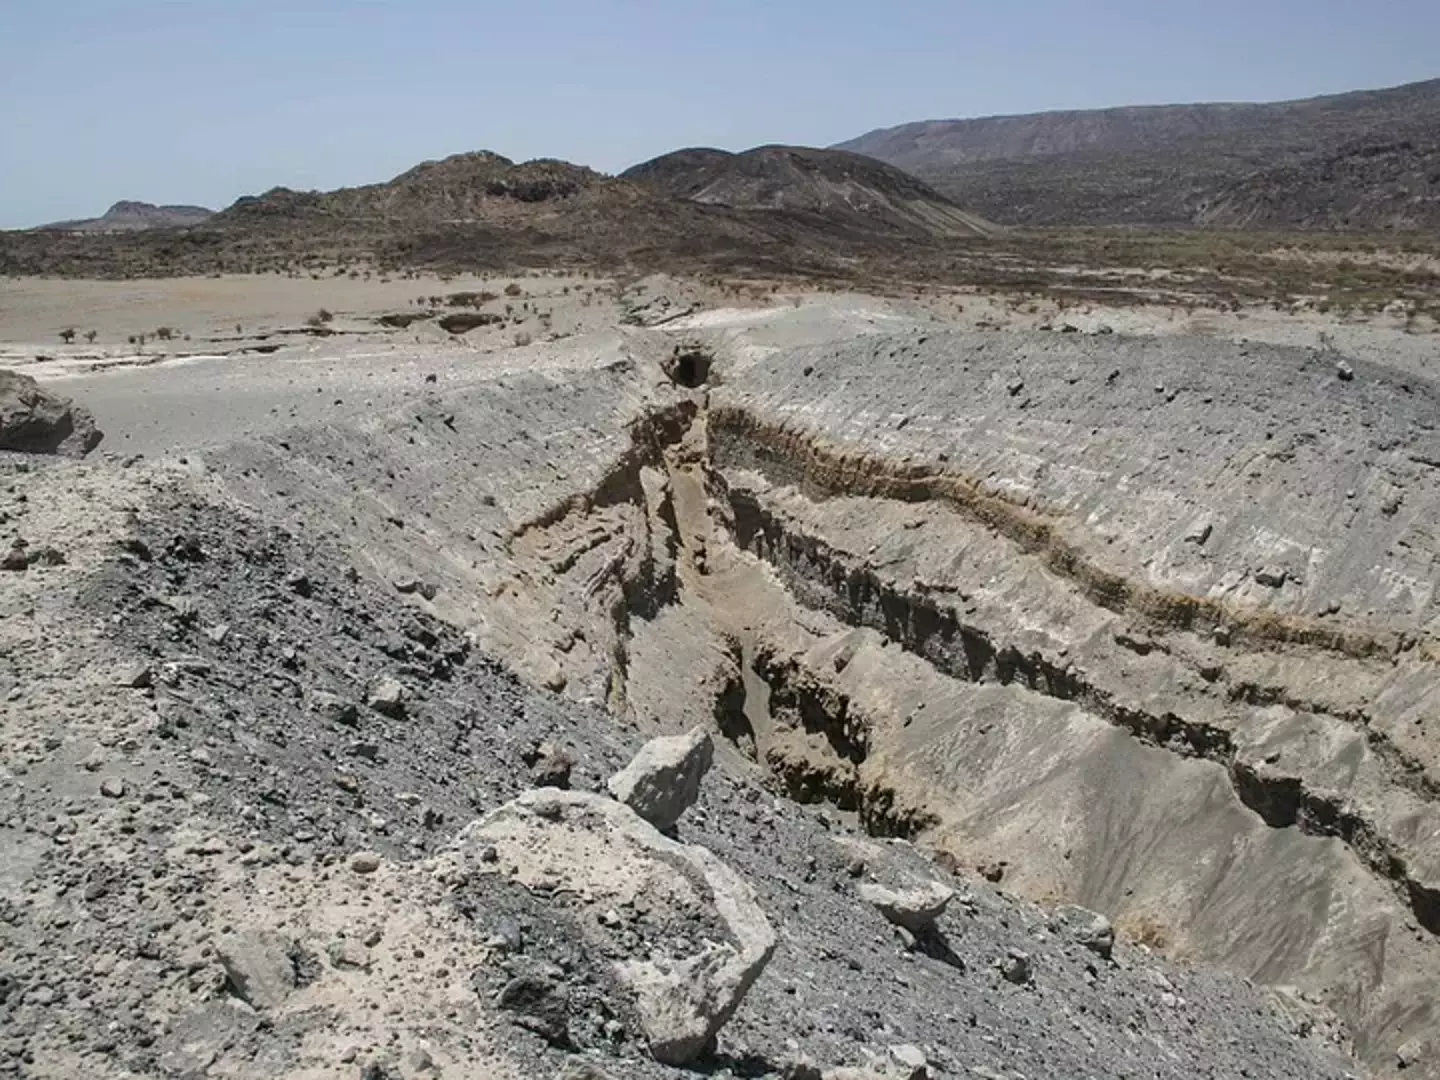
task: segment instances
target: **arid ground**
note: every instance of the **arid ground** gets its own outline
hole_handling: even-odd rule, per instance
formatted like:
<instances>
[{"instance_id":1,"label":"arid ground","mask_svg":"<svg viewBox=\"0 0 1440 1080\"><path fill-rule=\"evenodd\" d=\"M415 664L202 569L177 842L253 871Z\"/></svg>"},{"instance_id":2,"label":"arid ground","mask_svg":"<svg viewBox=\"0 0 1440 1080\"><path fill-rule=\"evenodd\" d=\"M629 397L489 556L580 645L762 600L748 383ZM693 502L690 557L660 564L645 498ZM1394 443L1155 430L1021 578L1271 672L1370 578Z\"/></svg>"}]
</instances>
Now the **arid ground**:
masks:
<instances>
[{"instance_id":1,"label":"arid ground","mask_svg":"<svg viewBox=\"0 0 1440 1080\"><path fill-rule=\"evenodd\" d=\"M1311 299L1226 287L1131 240L1096 265L1061 261L993 285L581 273L400 274L357 263L319 273L115 280L16 278L0 282L0 363L89 408L106 437L85 460L3 454L0 539L34 553L0 577L0 1066L17 1076L462 1077L897 1076L1440 1077L1440 434L1440 342L1420 285L1372 297L1364 258L1266 246L1265 263L1321 282L1342 258L1351 288L1322 282ZM614 972L747 951L730 894L692 869L626 873L612 834L596 849L580 804L544 802L559 773L574 793L598 792L645 740L701 728L713 734L717 762L673 835L697 865L723 862L774 929L774 954L713 1046L684 1066L662 1060L650 1010ZM892 924L864 886L908 884L954 893L923 933ZM1375 256L1388 274L1434 274L1424 252ZM532 834L575 858L541 868Z\"/></svg>"}]
</instances>

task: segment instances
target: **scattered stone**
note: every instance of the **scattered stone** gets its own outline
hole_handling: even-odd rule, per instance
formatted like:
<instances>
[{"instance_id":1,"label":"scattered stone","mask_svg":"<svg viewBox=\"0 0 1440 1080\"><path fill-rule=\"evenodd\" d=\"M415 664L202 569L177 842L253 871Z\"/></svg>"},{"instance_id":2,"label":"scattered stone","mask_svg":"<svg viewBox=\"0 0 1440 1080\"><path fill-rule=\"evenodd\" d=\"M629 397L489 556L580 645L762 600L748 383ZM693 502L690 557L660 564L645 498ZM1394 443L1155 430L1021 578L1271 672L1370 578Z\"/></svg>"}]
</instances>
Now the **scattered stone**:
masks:
<instances>
[{"instance_id":1,"label":"scattered stone","mask_svg":"<svg viewBox=\"0 0 1440 1080\"><path fill-rule=\"evenodd\" d=\"M328 949L329 958L332 966L338 969L369 971L371 964L371 958L367 949L357 941L347 938L341 938L331 943Z\"/></svg>"},{"instance_id":2,"label":"scattered stone","mask_svg":"<svg viewBox=\"0 0 1440 1080\"><path fill-rule=\"evenodd\" d=\"M351 727L356 726L359 720L359 711L355 704L336 695L324 693L317 693L314 698L313 707L317 714L327 721Z\"/></svg>"},{"instance_id":3,"label":"scattered stone","mask_svg":"<svg viewBox=\"0 0 1440 1080\"><path fill-rule=\"evenodd\" d=\"M152 668L147 664L138 662L122 666L115 674L115 682L117 686L136 689L143 689L153 685L154 673Z\"/></svg>"},{"instance_id":4,"label":"scattered stone","mask_svg":"<svg viewBox=\"0 0 1440 1080\"><path fill-rule=\"evenodd\" d=\"M564 749L558 749L537 762L532 769L531 776L532 786L539 788L569 789L571 781L571 773L575 763L572 755Z\"/></svg>"},{"instance_id":5,"label":"scattered stone","mask_svg":"<svg viewBox=\"0 0 1440 1080\"><path fill-rule=\"evenodd\" d=\"M611 795L661 831L671 830L684 813L699 797L700 785L713 760L713 743L708 731L698 728L685 735L653 739L644 746L626 768L611 778L607 786Z\"/></svg>"},{"instance_id":6,"label":"scattered stone","mask_svg":"<svg viewBox=\"0 0 1440 1080\"><path fill-rule=\"evenodd\" d=\"M1353 381L1355 374L1353 367L1346 360L1339 360L1336 365L1336 374L1339 380L1345 382Z\"/></svg>"},{"instance_id":7,"label":"scattered stone","mask_svg":"<svg viewBox=\"0 0 1440 1080\"><path fill-rule=\"evenodd\" d=\"M394 677L385 677L371 687L366 700L369 707L382 714L395 719L404 715L407 694L403 685Z\"/></svg>"},{"instance_id":8,"label":"scattered stone","mask_svg":"<svg viewBox=\"0 0 1440 1080\"><path fill-rule=\"evenodd\" d=\"M996 966L1005 980L1015 985L1025 985L1031 982L1033 978L1033 971L1031 957L1027 952L1012 947L1008 952L1006 957L998 961Z\"/></svg>"},{"instance_id":9,"label":"scattered stone","mask_svg":"<svg viewBox=\"0 0 1440 1080\"><path fill-rule=\"evenodd\" d=\"M924 1052L918 1047L911 1044L892 1045L888 1049L890 1059L901 1068L907 1080L927 1080L929 1073L929 1061Z\"/></svg>"},{"instance_id":10,"label":"scattered stone","mask_svg":"<svg viewBox=\"0 0 1440 1080\"><path fill-rule=\"evenodd\" d=\"M380 856L373 852L365 852L361 851L351 856L350 861L350 867L356 873L364 875L374 874L378 870L382 861Z\"/></svg>"},{"instance_id":11,"label":"scattered stone","mask_svg":"<svg viewBox=\"0 0 1440 1080\"><path fill-rule=\"evenodd\" d=\"M294 942L274 932L252 930L222 937L215 942L216 954L226 973L229 988L238 997L256 1009L267 1009L279 1006L297 986Z\"/></svg>"},{"instance_id":12,"label":"scattered stone","mask_svg":"<svg viewBox=\"0 0 1440 1080\"><path fill-rule=\"evenodd\" d=\"M37 548L29 549L26 553L27 564L32 567L37 566L51 567L64 565L68 562L65 554L52 546L44 545Z\"/></svg>"},{"instance_id":13,"label":"scattered stone","mask_svg":"<svg viewBox=\"0 0 1440 1080\"><path fill-rule=\"evenodd\" d=\"M100 793L104 796L108 798L118 799L124 796L126 791L126 787L124 783L120 778L111 777L103 780L100 786Z\"/></svg>"},{"instance_id":14,"label":"scattered stone","mask_svg":"<svg viewBox=\"0 0 1440 1080\"><path fill-rule=\"evenodd\" d=\"M498 994L497 1003L501 1008L514 1014L516 1023L540 1036L553 1046L566 1048L570 1046L568 997L563 988L540 976L524 975L512 979Z\"/></svg>"},{"instance_id":15,"label":"scattered stone","mask_svg":"<svg viewBox=\"0 0 1440 1080\"><path fill-rule=\"evenodd\" d=\"M932 881L924 884L901 888L891 888L875 882L861 882L856 890L862 899L874 907L891 922L914 934L918 934L932 927L955 895L955 890L939 882Z\"/></svg>"},{"instance_id":16,"label":"scattered stone","mask_svg":"<svg viewBox=\"0 0 1440 1080\"><path fill-rule=\"evenodd\" d=\"M1106 959L1111 958L1115 939L1115 932L1111 921L1103 915L1078 906L1069 905L1058 908L1051 917L1051 929L1063 938L1087 949Z\"/></svg>"},{"instance_id":17,"label":"scattered stone","mask_svg":"<svg viewBox=\"0 0 1440 1080\"><path fill-rule=\"evenodd\" d=\"M313 593L313 584L304 570L295 569L286 575L285 584L289 590L302 597L310 597Z\"/></svg>"},{"instance_id":18,"label":"scattered stone","mask_svg":"<svg viewBox=\"0 0 1440 1080\"><path fill-rule=\"evenodd\" d=\"M1254 576L1257 583L1270 588L1279 588L1284 585L1288 577L1288 571L1283 568L1266 567L1256 572Z\"/></svg>"},{"instance_id":19,"label":"scattered stone","mask_svg":"<svg viewBox=\"0 0 1440 1080\"><path fill-rule=\"evenodd\" d=\"M1426 1047L1422 1039L1417 1037L1402 1044L1396 1052L1396 1066L1401 1070L1407 1070L1421 1063L1426 1054Z\"/></svg>"},{"instance_id":20,"label":"scattered stone","mask_svg":"<svg viewBox=\"0 0 1440 1080\"><path fill-rule=\"evenodd\" d=\"M0 559L0 570L9 571L25 571L29 565L25 542L17 539Z\"/></svg>"}]
</instances>

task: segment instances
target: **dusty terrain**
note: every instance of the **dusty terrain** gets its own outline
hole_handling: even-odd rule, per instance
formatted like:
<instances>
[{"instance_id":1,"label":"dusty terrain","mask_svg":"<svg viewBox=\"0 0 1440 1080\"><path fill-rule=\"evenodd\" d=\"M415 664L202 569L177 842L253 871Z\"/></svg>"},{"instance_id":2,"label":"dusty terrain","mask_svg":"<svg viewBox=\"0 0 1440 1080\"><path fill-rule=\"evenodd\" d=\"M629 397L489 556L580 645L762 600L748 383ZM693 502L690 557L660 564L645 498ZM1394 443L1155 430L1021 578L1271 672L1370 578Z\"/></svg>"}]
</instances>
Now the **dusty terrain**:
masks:
<instances>
[{"instance_id":1,"label":"dusty terrain","mask_svg":"<svg viewBox=\"0 0 1440 1080\"><path fill-rule=\"evenodd\" d=\"M738 874L775 932L774 955L700 1067L715 1076L808 1076L846 1066L899 1076L1440 1076L1435 990L1440 979L1440 818L1436 814L1436 338L1402 315L1079 304L931 288L902 296L575 276L371 279L250 277L144 282L8 281L0 295L0 361L87 405L107 438L85 462L5 455L0 538L60 554L0 576L0 851L0 1067L22 1076L392 1076L683 1076L647 1053L642 1022L614 971L663 951L691 952L730 933L702 901L655 905L602 859L591 881L509 852L538 816L505 801L564 772L577 792L598 792L649 735L711 729L718 760L675 836ZM920 936L889 926L866 890L906 882L942 883L957 895ZM1118 939L1108 957L1059 904L1113 921ZM496 316L460 335L439 328L454 313ZM516 1014L517 990L545 985L551 997Z\"/></svg>"}]
</instances>

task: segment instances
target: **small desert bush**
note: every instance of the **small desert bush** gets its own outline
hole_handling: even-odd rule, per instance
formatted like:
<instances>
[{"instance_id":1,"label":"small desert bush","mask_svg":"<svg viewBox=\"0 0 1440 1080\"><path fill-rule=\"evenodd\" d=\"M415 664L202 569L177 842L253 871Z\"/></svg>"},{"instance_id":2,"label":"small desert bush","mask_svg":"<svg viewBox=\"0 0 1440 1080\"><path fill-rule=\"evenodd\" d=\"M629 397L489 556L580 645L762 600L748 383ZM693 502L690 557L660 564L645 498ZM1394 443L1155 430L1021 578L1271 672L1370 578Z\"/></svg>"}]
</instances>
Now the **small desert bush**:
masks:
<instances>
[{"instance_id":1,"label":"small desert bush","mask_svg":"<svg viewBox=\"0 0 1440 1080\"><path fill-rule=\"evenodd\" d=\"M322 308L308 318L306 322L308 326L315 328L326 326L334 320L334 314L326 309Z\"/></svg>"},{"instance_id":2,"label":"small desert bush","mask_svg":"<svg viewBox=\"0 0 1440 1080\"><path fill-rule=\"evenodd\" d=\"M485 304L498 299L498 295L487 291L468 291L452 293L446 298L446 302L453 307L469 307L478 309Z\"/></svg>"},{"instance_id":3,"label":"small desert bush","mask_svg":"<svg viewBox=\"0 0 1440 1080\"><path fill-rule=\"evenodd\" d=\"M506 296L513 297L518 297L524 294L523 288L517 283L511 283L505 287L504 292Z\"/></svg>"}]
</instances>

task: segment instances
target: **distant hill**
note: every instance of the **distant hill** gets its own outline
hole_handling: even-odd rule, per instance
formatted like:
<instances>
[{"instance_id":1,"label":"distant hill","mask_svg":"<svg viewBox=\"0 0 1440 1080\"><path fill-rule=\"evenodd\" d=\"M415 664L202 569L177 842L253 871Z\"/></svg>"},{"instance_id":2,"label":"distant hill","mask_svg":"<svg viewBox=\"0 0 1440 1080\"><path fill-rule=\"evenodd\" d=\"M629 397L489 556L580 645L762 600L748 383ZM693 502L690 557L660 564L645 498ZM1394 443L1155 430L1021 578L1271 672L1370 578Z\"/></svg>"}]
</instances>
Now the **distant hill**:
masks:
<instances>
[{"instance_id":1,"label":"distant hill","mask_svg":"<svg viewBox=\"0 0 1440 1080\"><path fill-rule=\"evenodd\" d=\"M136 201L118 201L101 217L51 223L40 228L70 232L119 232L198 225L212 217L214 212L204 207L184 205L168 205L162 206Z\"/></svg>"},{"instance_id":2,"label":"distant hill","mask_svg":"<svg viewBox=\"0 0 1440 1080\"><path fill-rule=\"evenodd\" d=\"M675 198L741 209L803 211L820 215L853 228L946 237L969 237L993 234L997 227L967 212L923 182L901 170L870 157L844 151L782 146L765 146L738 153L698 148L672 152L626 170L621 177Z\"/></svg>"},{"instance_id":3,"label":"distant hill","mask_svg":"<svg viewBox=\"0 0 1440 1080\"><path fill-rule=\"evenodd\" d=\"M1198 205L1197 219L1201 224L1240 228L1348 229L1359 226L1389 230L1440 229L1440 140L1420 144L1410 140L1366 141L1291 164L1255 172L1221 189Z\"/></svg>"},{"instance_id":4,"label":"distant hill","mask_svg":"<svg viewBox=\"0 0 1440 1080\"><path fill-rule=\"evenodd\" d=\"M1434 143L1440 136L1440 83L1439 79L1384 90L1362 91L1273 104L1208 104L1138 107L912 123L868 133L837 148L875 157L917 175L966 208L1004 224L1194 224L1231 185L1257 171L1282 168L1334 154L1360 141ZM1371 217L1363 191L1342 197L1357 208L1349 227L1383 227L1383 215ZM1363 172L1351 172L1347 183L1362 183Z\"/></svg>"},{"instance_id":5,"label":"distant hill","mask_svg":"<svg viewBox=\"0 0 1440 1080\"><path fill-rule=\"evenodd\" d=\"M268 221L407 222L422 222L429 225L486 220L515 209L512 204L536 204L567 199L582 194L604 180L600 173L561 161L543 160L517 164L499 155L481 150L423 163L388 181L329 192L298 192L279 187L259 196L242 198L218 216L214 224L225 226Z\"/></svg>"},{"instance_id":6,"label":"distant hill","mask_svg":"<svg viewBox=\"0 0 1440 1080\"><path fill-rule=\"evenodd\" d=\"M280 188L242 199L194 227L88 234L53 231L0 232L0 274L129 277L274 271L297 273L358 262L392 268L483 271L516 267L593 267L615 272L650 270L820 275L856 274L885 265L916 265L920 258L946 259L988 228L899 170L849 154L786 150L752 156L736 155L747 167L760 162L765 178L721 183L736 205L669 194L662 183L607 176L566 162L547 160L517 163L489 152L468 153L422 164L386 182L323 192L302 192Z\"/></svg>"}]
</instances>

